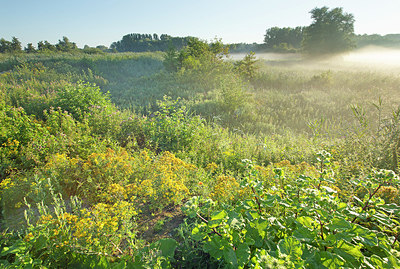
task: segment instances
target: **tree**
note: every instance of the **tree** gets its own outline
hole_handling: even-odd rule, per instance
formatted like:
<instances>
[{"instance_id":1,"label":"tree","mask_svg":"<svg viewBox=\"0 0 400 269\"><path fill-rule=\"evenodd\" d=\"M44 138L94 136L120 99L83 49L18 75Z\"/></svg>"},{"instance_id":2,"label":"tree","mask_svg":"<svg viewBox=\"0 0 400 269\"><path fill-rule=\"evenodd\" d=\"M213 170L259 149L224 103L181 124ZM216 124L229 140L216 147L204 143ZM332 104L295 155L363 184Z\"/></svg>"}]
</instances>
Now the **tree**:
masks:
<instances>
[{"instance_id":1,"label":"tree","mask_svg":"<svg viewBox=\"0 0 400 269\"><path fill-rule=\"evenodd\" d=\"M71 52L78 49L76 43L72 42L70 42L68 38L64 36L63 39L64 40L59 40L59 42L56 46L57 50L65 52Z\"/></svg>"},{"instance_id":2,"label":"tree","mask_svg":"<svg viewBox=\"0 0 400 269\"><path fill-rule=\"evenodd\" d=\"M300 48L303 37L303 33L304 27L298 27L294 28L286 27L285 28L273 27L266 30L266 33L264 37L264 42L268 48L271 48L278 47L285 43L287 44L288 48Z\"/></svg>"},{"instance_id":3,"label":"tree","mask_svg":"<svg viewBox=\"0 0 400 269\"><path fill-rule=\"evenodd\" d=\"M37 45L38 49L36 50L41 51L46 51L44 52L51 51L56 51L56 46L51 44L47 41L45 39L44 43L43 41L38 42L38 47Z\"/></svg>"},{"instance_id":4,"label":"tree","mask_svg":"<svg viewBox=\"0 0 400 269\"><path fill-rule=\"evenodd\" d=\"M32 43L28 43L24 50L25 50L26 53L32 53L36 52L36 51Z\"/></svg>"},{"instance_id":5,"label":"tree","mask_svg":"<svg viewBox=\"0 0 400 269\"><path fill-rule=\"evenodd\" d=\"M6 40L3 38L1 38L0 41L0 53L7 53L12 51L11 44L12 44L11 42Z\"/></svg>"},{"instance_id":6,"label":"tree","mask_svg":"<svg viewBox=\"0 0 400 269\"><path fill-rule=\"evenodd\" d=\"M3 53L17 53L22 52L22 48L21 43L16 37L12 37L12 41L11 42L6 40L3 38L0 39L0 52Z\"/></svg>"},{"instance_id":7,"label":"tree","mask_svg":"<svg viewBox=\"0 0 400 269\"><path fill-rule=\"evenodd\" d=\"M21 43L18 39L19 38L13 37L12 36L11 47L12 52L16 53L21 52L22 52L22 48Z\"/></svg>"},{"instance_id":8,"label":"tree","mask_svg":"<svg viewBox=\"0 0 400 269\"><path fill-rule=\"evenodd\" d=\"M303 48L305 52L312 55L333 54L342 52L350 49L354 47L354 16L348 13L344 13L342 8L336 8L329 10L328 6L320 8L315 8L310 11L313 22L305 30L305 35L303 41Z\"/></svg>"}]
</instances>

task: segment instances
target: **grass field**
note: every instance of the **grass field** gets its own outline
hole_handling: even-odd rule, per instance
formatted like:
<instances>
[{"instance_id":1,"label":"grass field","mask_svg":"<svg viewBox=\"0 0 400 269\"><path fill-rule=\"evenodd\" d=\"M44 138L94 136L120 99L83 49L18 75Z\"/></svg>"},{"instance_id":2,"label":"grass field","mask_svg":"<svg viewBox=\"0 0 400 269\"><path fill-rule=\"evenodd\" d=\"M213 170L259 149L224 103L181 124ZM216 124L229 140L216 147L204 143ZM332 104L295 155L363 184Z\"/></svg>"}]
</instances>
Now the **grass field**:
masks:
<instances>
[{"instance_id":1,"label":"grass field","mask_svg":"<svg viewBox=\"0 0 400 269\"><path fill-rule=\"evenodd\" d=\"M164 68L162 53L123 53L96 55L45 54L25 55L0 55L0 180L1 214L0 263L7 268L30 267L45 268L82 266L88 268L263 268L399 268L399 203L398 156L400 148L400 85L399 66L393 63L384 65L368 62L358 54L344 56L339 59L302 59L296 55L284 56L268 55L254 63L254 73L250 76L235 64L236 56L229 60L203 59L191 62L193 68L182 68L173 73Z\"/></svg>"}]
</instances>

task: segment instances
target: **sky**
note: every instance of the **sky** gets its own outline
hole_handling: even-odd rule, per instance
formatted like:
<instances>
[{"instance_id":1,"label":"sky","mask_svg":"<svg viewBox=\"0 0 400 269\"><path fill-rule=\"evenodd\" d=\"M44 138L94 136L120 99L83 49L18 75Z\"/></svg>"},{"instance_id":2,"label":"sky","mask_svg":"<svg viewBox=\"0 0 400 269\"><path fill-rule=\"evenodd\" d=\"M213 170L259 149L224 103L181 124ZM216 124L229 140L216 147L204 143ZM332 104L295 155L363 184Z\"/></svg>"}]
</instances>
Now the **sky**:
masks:
<instances>
[{"instance_id":1,"label":"sky","mask_svg":"<svg viewBox=\"0 0 400 269\"><path fill-rule=\"evenodd\" d=\"M46 40L53 44L57 43L64 35L81 47L85 45L93 46L102 45L109 46L113 42L121 40L122 36L130 33L167 34L174 36L194 36L208 41L220 37L224 43L262 43L267 28L274 27L287 27L306 26L311 23L309 11L316 7L326 6L330 8L343 7L345 12L353 14L355 18L355 34L379 34L400 33L400 0L288 0L284 1L254 0L153 0L149 1L107 0L70 0L66 1L52 0L0 0L0 37L10 41L13 36L18 38L24 47L27 43L32 43L36 46L39 41Z\"/></svg>"}]
</instances>

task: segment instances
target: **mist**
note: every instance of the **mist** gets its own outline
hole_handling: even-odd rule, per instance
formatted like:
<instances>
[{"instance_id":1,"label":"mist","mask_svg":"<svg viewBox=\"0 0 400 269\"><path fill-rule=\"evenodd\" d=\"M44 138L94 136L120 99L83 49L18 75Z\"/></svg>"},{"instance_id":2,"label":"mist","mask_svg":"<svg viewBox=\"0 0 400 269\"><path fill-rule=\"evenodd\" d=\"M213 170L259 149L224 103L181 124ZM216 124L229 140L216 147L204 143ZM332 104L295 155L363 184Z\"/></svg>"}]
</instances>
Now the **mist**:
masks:
<instances>
[{"instance_id":1,"label":"mist","mask_svg":"<svg viewBox=\"0 0 400 269\"><path fill-rule=\"evenodd\" d=\"M369 46L349 53L342 56L344 62L364 64L368 65L383 66L381 67L387 66L400 67L400 49L385 48L381 47L373 46Z\"/></svg>"}]
</instances>

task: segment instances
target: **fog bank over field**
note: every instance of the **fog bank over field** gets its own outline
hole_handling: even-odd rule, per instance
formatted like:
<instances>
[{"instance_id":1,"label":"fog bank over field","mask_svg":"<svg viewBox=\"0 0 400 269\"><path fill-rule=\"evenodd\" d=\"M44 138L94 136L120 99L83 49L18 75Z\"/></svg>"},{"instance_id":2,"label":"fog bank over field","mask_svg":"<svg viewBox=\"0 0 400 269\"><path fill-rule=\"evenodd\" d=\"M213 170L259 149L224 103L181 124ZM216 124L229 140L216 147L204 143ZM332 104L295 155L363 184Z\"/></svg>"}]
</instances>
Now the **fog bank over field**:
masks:
<instances>
[{"instance_id":1,"label":"fog bank over field","mask_svg":"<svg viewBox=\"0 0 400 269\"><path fill-rule=\"evenodd\" d=\"M255 55L257 59L266 61L272 64L296 65L300 65L304 67L321 69L321 67L334 68L332 69L340 68L338 69L349 67L364 67L370 69L395 69L400 68L400 48L389 48L374 46L369 46L332 57L324 56L324 57L309 59L300 54L290 53L256 53ZM238 53L236 54L231 54L229 59L236 60L244 59L245 53Z\"/></svg>"},{"instance_id":2,"label":"fog bank over field","mask_svg":"<svg viewBox=\"0 0 400 269\"><path fill-rule=\"evenodd\" d=\"M400 49L386 48L373 46L369 46L349 53L342 56L344 62L354 63L358 63L372 65L377 65L377 67L382 66L389 66L400 67Z\"/></svg>"}]
</instances>

